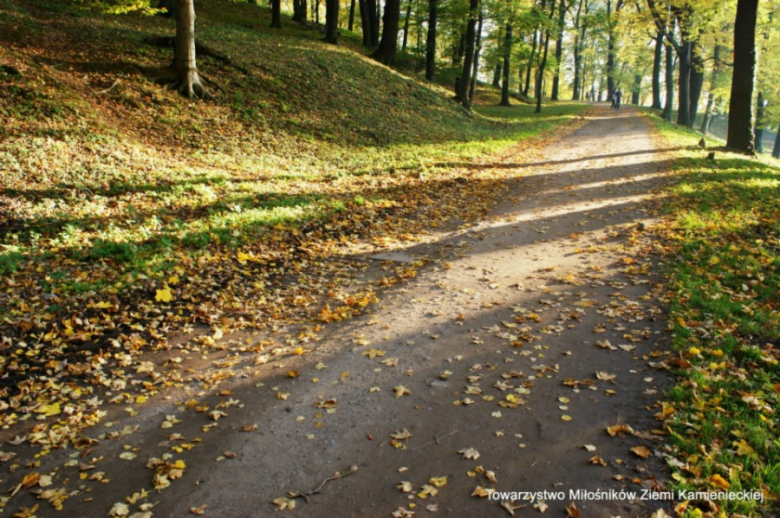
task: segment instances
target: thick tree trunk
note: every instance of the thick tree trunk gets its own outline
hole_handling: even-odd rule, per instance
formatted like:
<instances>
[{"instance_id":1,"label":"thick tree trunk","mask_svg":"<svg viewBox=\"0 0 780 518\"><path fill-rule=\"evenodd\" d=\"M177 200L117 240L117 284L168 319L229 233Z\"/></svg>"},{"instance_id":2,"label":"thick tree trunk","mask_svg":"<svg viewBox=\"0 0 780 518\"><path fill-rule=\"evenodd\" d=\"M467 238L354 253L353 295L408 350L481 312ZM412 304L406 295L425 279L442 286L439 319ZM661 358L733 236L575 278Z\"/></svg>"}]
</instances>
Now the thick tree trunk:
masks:
<instances>
[{"instance_id":1,"label":"thick tree trunk","mask_svg":"<svg viewBox=\"0 0 780 518\"><path fill-rule=\"evenodd\" d=\"M662 32L658 31L656 38L652 77L652 108L657 109L662 109L661 94L661 83L660 74L662 62L664 45L663 44L664 36Z\"/></svg>"},{"instance_id":2,"label":"thick tree trunk","mask_svg":"<svg viewBox=\"0 0 780 518\"><path fill-rule=\"evenodd\" d=\"M691 61L691 41L683 41L680 54L678 53L679 68L678 81L678 111L677 124L688 127L692 127L690 120L690 83Z\"/></svg>"},{"instance_id":3,"label":"thick tree trunk","mask_svg":"<svg viewBox=\"0 0 780 518\"><path fill-rule=\"evenodd\" d=\"M400 13L400 0L387 0L385 6L383 21L383 29L381 41L377 49L370 57L388 66L394 66L396 62L396 57L398 33Z\"/></svg>"},{"instance_id":4,"label":"thick tree trunk","mask_svg":"<svg viewBox=\"0 0 780 518\"><path fill-rule=\"evenodd\" d=\"M500 60L496 65L494 69L493 77L492 82L492 86L496 87L500 87L501 78L502 74L502 63Z\"/></svg>"},{"instance_id":5,"label":"thick tree trunk","mask_svg":"<svg viewBox=\"0 0 780 518\"><path fill-rule=\"evenodd\" d=\"M354 28L354 22L355 8L356 0L351 0L350 5L349 17L348 22L348 29L351 33L352 32Z\"/></svg>"},{"instance_id":6,"label":"thick tree trunk","mask_svg":"<svg viewBox=\"0 0 780 518\"><path fill-rule=\"evenodd\" d=\"M339 0L326 0L326 35L324 41L333 44L338 44L338 25L340 2Z\"/></svg>"},{"instance_id":7,"label":"thick tree trunk","mask_svg":"<svg viewBox=\"0 0 780 518\"><path fill-rule=\"evenodd\" d=\"M559 96L560 70L560 66L562 58L563 46L563 35L565 27L565 17L566 11L562 0L559 11L555 54L556 62L552 87L551 97L551 101L559 101Z\"/></svg>"},{"instance_id":8,"label":"thick tree trunk","mask_svg":"<svg viewBox=\"0 0 780 518\"><path fill-rule=\"evenodd\" d=\"M738 0L736 19L734 29L734 61L729 114L727 147L749 154L755 153L752 128L753 124L753 95L755 87L757 67L757 57L755 39L755 31L757 18L758 0Z\"/></svg>"},{"instance_id":9,"label":"thick tree trunk","mask_svg":"<svg viewBox=\"0 0 780 518\"><path fill-rule=\"evenodd\" d=\"M663 119L672 123L673 115L674 91L674 49L670 46L666 46L665 51L665 85L666 89L665 102L663 113Z\"/></svg>"},{"instance_id":10,"label":"thick tree trunk","mask_svg":"<svg viewBox=\"0 0 780 518\"><path fill-rule=\"evenodd\" d=\"M426 79L433 80L435 75L436 39L437 41L437 0L429 0L429 13L427 33L426 44Z\"/></svg>"},{"instance_id":11,"label":"thick tree trunk","mask_svg":"<svg viewBox=\"0 0 780 518\"><path fill-rule=\"evenodd\" d=\"M456 49L455 60L452 64L458 65L462 65L466 50L467 33L465 31L461 31L460 34L458 45Z\"/></svg>"},{"instance_id":12,"label":"thick tree trunk","mask_svg":"<svg viewBox=\"0 0 780 518\"><path fill-rule=\"evenodd\" d=\"M322 0L314 0L313 3L313 7L315 22L315 24L319 25L320 23L320 1Z\"/></svg>"},{"instance_id":13,"label":"thick tree trunk","mask_svg":"<svg viewBox=\"0 0 780 518\"><path fill-rule=\"evenodd\" d=\"M366 4L366 12L370 28L370 47L377 47L379 44L379 39L380 35L379 30L379 20L377 16L378 2L377 0L365 0Z\"/></svg>"},{"instance_id":14,"label":"thick tree trunk","mask_svg":"<svg viewBox=\"0 0 780 518\"><path fill-rule=\"evenodd\" d=\"M362 45L369 48L373 46L372 27L370 17L368 13L368 7L367 0L358 0L361 19L362 37Z\"/></svg>"},{"instance_id":15,"label":"thick tree trunk","mask_svg":"<svg viewBox=\"0 0 780 518\"><path fill-rule=\"evenodd\" d=\"M171 85L171 89L175 89L183 96L189 98L206 98L210 97L208 93L203 86L197 71L195 37L195 19L194 0L176 0L176 35L172 70L175 75L175 80Z\"/></svg>"},{"instance_id":16,"label":"thick tree trunk","mask_svg":"<svg viewBox=\"0 0 780 518\"><path fill-rule=\"evenodd\" d=\"M759 153L763 153L764 149L763 145L765 108L766 104L764 99L763 92L759 91L757 102L757 114L754 132L755 150Z\"/></svg>"},{"instance_id":17,"label":"thick tree trunk","mask_svg":"<svg viewBox=\"0 0 780 518\"><path fill-rule=\"evenodd\" d=\"M631 101L633 105L639 106L640 102L641 84L643 78L641 74L636 74L634 80L634 84L632 88L632 101Z\"/></svg>"},{"instance_id":18,"label":"thick tree trunk","mask_svg":"<svg viewBox=\"0 0 780 518\"><path fill-rule=\"evenodd\" d=\"M510 106L509 86L510 78L510 64L513 35L513 28L511 23L507 23L505 31L503 54L503 75L502 92L500 106Z\"/></svg>"},{"instance_id":19,"label":"thick tree trunk","mask_svg":"<svg viewBox=\"0 0 780 518\"><path fill-rule=\"evenodd\" d=\"M527 67L525 73L526 73L525 84L522 93L526 98L529 93L531 72L533 67L533 63L536 57L536 53L538 41L538 30L534 31L532 46L532 51L528 61Z\"/></svg>"},{"instance_id":20,"label":"thick tree trunk","mask_svg":"<svg viewBox=\"0 0 780 518\"><path fill-rule=\"evenodd\" d=\"M282 28L281 17L281 0L271 0L272 20L270 26L272 28Z\"/></svg>"},{"instance_id":21,"label":"thick tree trunk","mask_svg":"<svg viewBox=\"0 0 780 518\"><path fill-rule=\"evenodd\" d=\"M405 15L404 28L404 34L402 42L402 50L406 52L408 41L408 37L410 21L412 1L413 0L409 0L407 6Z\"/></svg>"},{"instance_id":22,"label":"thick tree trunk","mask_svg":"<svg viewBox=\"0 0 780 518\"><path fill-rule=\"evenodd\" d=\"M703 88L704 76L704 63L700 41L698 38L696 41L692 42L691 49L690 91L689 120L690 127L694 126L696 121L701 93Z\"/></svg>"},{"instance_id":23,"label":"thick tree trunk","mask_svg":"<svg viewBox=\"0 0 780 518\"><path fill-rule=\"evenodd\" d=\"M466 48L460 81L458 85L457 99L466 109L470 109L468 95L474 58L477 20L479 4L479 0L470 0L469 5L469 16L466 33Z\"/></svg>"},{"instance_id":24,"label":"thick tree trunk","mask_svg":"<svg viewBox=\"0 0 780 518\"><path fill-rule=\"evenodd\" d=\"M479 66L479 62L481 46L481 40L483 24L483 15L481 11L478 20L478 24L474 56L473 68L469 90L468 95L469 105L468 107L470 110L474 102Z\"/></svg>"}]
</instances>

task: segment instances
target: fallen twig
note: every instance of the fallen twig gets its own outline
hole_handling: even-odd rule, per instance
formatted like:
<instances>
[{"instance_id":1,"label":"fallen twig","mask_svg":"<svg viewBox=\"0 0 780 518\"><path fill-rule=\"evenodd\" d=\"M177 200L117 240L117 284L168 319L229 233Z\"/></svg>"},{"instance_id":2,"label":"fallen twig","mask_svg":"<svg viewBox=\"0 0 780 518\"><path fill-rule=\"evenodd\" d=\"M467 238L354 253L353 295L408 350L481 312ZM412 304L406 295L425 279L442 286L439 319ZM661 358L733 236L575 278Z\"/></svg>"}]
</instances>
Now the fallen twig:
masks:
<instances>
[{"instance_id":1,"label":"fallen twig","mask_svg":"<svg viewBox=\"0 0 780 518\"><path fill-rule=\"evenodd\" d=\"M106 94L112 91L115 87L119 85L120 81L119 79L116 79L112 85L106 89L98 92L98 94Z\"/></svg>"},{"instance_id":2,"label":"fallen twig","mask_svg":"<svg viewBox=\"0 0 780 518\"><path fill-rule=\"evenodd\" d=\"M349 470L344 473L337 472L331 477L326 478L319 486L311 491L302 493L290 493L289 496L290 499L299 498L303 498L309 504L309 496L312 496L316 494L320 494L323 488L327 483L331 481L340 479L350 475L358 471L358 466L352 465Z\"/></svg>"}]
</instances>

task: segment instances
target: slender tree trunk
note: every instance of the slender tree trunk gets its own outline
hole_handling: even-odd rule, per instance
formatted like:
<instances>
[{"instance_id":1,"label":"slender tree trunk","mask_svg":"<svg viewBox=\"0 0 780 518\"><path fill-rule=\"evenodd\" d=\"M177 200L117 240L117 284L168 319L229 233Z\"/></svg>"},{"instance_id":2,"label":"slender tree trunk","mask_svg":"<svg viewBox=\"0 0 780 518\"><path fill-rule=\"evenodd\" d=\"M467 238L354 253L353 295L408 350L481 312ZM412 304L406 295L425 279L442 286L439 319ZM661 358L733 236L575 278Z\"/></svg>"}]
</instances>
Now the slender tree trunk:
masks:
<instances>
[{"instance_id":1,"label":"slender tree trunk","mask_svg":"<svg viewBox=\"0 0 780 518\"><path fill-rule=\"evenodd\" d=\"M775 158L780 159L780 127L777 128L777 133L773 149L772 156Z\"/></svg>"},{"instance_id":2,"label":"slender tree trunk","mask_svg":"<svg viewBox=\"0 0 780 518\"><path fill-rule=\"evenodd\" d=\"M468 109L472 108L474 101L477 82L477 78L479 69L479 62L481 46L481 40L483 24L483 12L479 13L475 48L474 55L473 70L468 95L469 104Z\"/></svg>"},{"instance_id":3,"label":"slender tree trunk","mask_svg":"<svg viewBox=\"0 0 780 518\"><path fill-rule=\"evenodd\" d=\"M382 34L381 29L382 24L383 26L382 13L382 4L381 0L376 0L376 25L375 32L377 35ZM399 1L399 17L400 15L400 0ZM386 10L386 5L385 8Z\"/></svg>"},{"instance_id":4,"label":"slender tree trunk","mask_svg":"<svg viewBox=\"0 0 780 518\"><path fill-rule=\"evenodd\" d=\"M496 65L494 70L492 82L492 86L496 87L500 87L501 78L502 74L502 63L500 60Z\"/></svg>"},{"instance_id":5,"label":"slender tree trunk","mask_svg":"<svg viewBox=\"0 0 780 518\"><path fill-rule=\"evenodd\" d=\"M500 106L510 106L509 86L510 78L510 64L513 35L513 27L511 23L506 23L505 32L503 54L503 73L502 92Z\"/></svg>"},{"instance_id":6,"label":"slender tree trunk","mask_svg":"<svg viewBox=\"0 0 780 518\"><path fill-rule=\"evenodd\" d=\"M525 85L522 94L527 97L529 93L531 72L533 67L533 63L536 57L536 53L538 41L538 30L535 30L533 36L532 51L528 61L526 72Z\"/></svg>"},{"instance_id":7,"label":"slender tree trunk","mask_svg":"<svg viewBox=\"0 0 780 518\"><path fill-rule=\"evenodd\" d=\"M405 15L404 28L404 34L402 42L402 50L406 52L408 41L409 26L410 18L411 14L412 0L409 0L407 6Z\"/></svg>"},{"instance_id":8,"label":"slender tree trunk","mask_svg":"<svg viewBox=\"0 0 780 518\"><path fill-rule=\"evenodd\" d=\"M718 44L716 44L714 50L713 61L714 61L707 104L700 130L704 135L708 134L712 118L712 112L715 100L715 96L714 92L717 86L721 72L722 65L720 56L722 47Z\"/></svg>"},{"instance_id":9,"label":"slender tree trunk","mask_svg":"<svg viewBox=\"0 0 780 518\"><path fill-rule=\"evenodd\" d=\"M435 75L436 39L437 41L437 0L428 0L429 4L429 13L427 33L426 44L426 79L433 80Z\"/></svg>"},{"instance_id":10,"label":"slender tree trunk","mask_svg":"<svg viewBox=\"0 0 780 518\"><path fill-rule=\"evenodd\" d=\"M542 109L542 105L544 94L543 88L545 71L547 62L550 36L549 29L544 29L545 36L543 56L539 66L536 88L535 87L536 107L535 113L540 113ZM550 20L554 16L555 6L555 0L551 1ZM560 0L560 8L563 9L563 4L565 0ZM542 0L542 11L544 8L545 0Z\"/></svg>"},{"instance_id":11,"label":"slender tree trunk","mask_svg":"<svg viewBox=\"0 0 780 518\"><path fill-rule=\"evenodd\" d=\"M362 44L366 47L372 47L372 28L370 18L368 14L368 9L367 0L358 0L361 19L362 37Z\"/></svg>"},{"instance_id":12,"label":"slender tree trunk","mask_svg":"<svg viewBox=\"0 0 780 518\"><path fill-rule=\"evenodd\" d=\"M663 114L664 121L672 122L673 116L674 92L674 49L670 46L666 46L665 51L665 78L666 96Z\"/></svg>"},{"instance_id":13,"label":"slender tree trunk","mask_svg":"<svg viewBox=\"0 0 780 518\"><path fill-rule=\"evenodd\" d=\"M349 17L348 22L348 29L351 33L352 32L354 28L354 22L355 8L356 0L351 0L350 5Z\"/></svg>"},{"instance_id":14,"label":"slender tree trunk","mask_svg":"<svg viewBox=\"0 0 780 518\"><path fill-rule=\"evenodd\" d=\"M564 6L563 0L561 0L561 4L559 10L558 24L557 29L555 54L556 62L552 87L551 101L559 101L560 68L560 64L562 59L563 47L563 35L565 27L565 18L566 10Z\"/></svg>"},{"instance_id":15,"label":"slender tree trunk","mask_svg":"<svg viewBox=\"0 0 780 518\"><path fill-rule=\"evenodd\" d=\"M608 36L608 47L606 68L607 76L607 93L608 99L612 99L612 95L615 90L614 79L615 42L614 27L611 17L612 13L612 0L607 0L607 14Z\"/></svg>"},{"instance_id":16,"label":"slender tree trunk","mask_svg":"<svg viewBox=\"0 0 780 518\"><path fill-rule=\"evenodd\" d=\"M320 24L320 1L322 0L314 0L315 23L318 25Z\"/></svg>"},{"instance_id":17,"label":"slender tree trunk","mask_svg":"<svg viewBox=\"0 0 780 518\"><path fill-rule=\"evenodd\" d=\"M755 37L755 31L757 18L758 0L738 0L736 18L734 29L734 61L729 114L727 147L749 154L755 154L755 145L753 139L753 96L755 87L757 71L757 57Z\"/></svg>"},{"instance_id":18,"label":"slender tree trunk","mask_svg":"<svg viewBox=\"0 0 780 518\"><path fill-rule=\"evenodd\" d=\"M377 49L370 57L388 66L394 66L396 61L396 56L400 11L400 0L387 0L385 6L383 21L383 29L381 41Z\"/></svg>"},{"instance_id":19,"label":"slender tree trunk","mask_svg":"<svg viewBox=\"0 0 780 518\"><path fill-rule=\"evenodd\" d=\"M469 5L469 16L466 33L466 48L462 70L460 81L458 85L457 99L464 107L469 108L468 92L471 76L474 58L477 20L479 4L479 0L470 0Z\"/></svg>"},{"instance_id":20,"label":"slender tree trunk","mask_svg":"<svg viewBox=\"0 0 780 518\"><path fill-rule=\"evenodd\" d=\"M272 20L270 26L272 28L282 28L281 17L281 0L271 0Z\"/></svg>"},{"instance_id":21,"label":"slender tree trunk","mask_svg":"<svg viewBox=\"0 0 780 518\"><path fill-rule=\"evenodd\" d=\"M662 109L661 94L661 84L660 73L661 69L664 45L663 46L664 36L662 32L658 31L656 38L652 77L652 108L657 109Z\"/></svg>"},{"instance_id":22,"label":"slender tree trunk","mask_svg":"<svg viewBox=\"0 0 780 518\"><path fill-rule=\"evenodd\" d=\"M763 92L759 90L757 102L757 115L754 132L755 150L759 153L763 153L764 149L763 145L765 108L766 104L764 98Z\"/></svg>"},{"instance_id":23,"label":"slender tree trunk","mask_svg":"<svg viewBox=\"0 0 780 518\"><path fill-rule=\"evenodd\" d=\"M176 34L172 70L176 78L171 87L187 98L206 98L211 97L203 86L197 71L195 40L195 17L194 0L176 0Z\"/></svg>"},{"instance_id":24,"label":"slender tree trunk","mask_svg":"<svg viewBox=\"0 0 780 518\"><path fill-rule=\"evenodd\" d=\"M338 44L338 22L339 16L340 0L326 0L326 35L324 41L333 44Z\"/></svg>"}]
</instances>

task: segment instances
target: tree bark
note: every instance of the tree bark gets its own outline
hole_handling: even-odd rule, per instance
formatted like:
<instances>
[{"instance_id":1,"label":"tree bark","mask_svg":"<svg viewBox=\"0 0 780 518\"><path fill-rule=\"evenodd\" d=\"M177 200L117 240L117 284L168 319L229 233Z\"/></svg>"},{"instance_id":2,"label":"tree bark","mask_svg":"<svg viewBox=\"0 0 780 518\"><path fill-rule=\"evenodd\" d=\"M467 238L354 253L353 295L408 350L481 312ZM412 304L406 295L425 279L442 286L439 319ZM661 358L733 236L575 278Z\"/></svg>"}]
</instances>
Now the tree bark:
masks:
<instances>
[{"instance_id":1,"label":"tree bark","mask_svg":"<svg viewBox=\"0 0 780 518\"><path fill-rule=\"evenodd\" d=\"M757 102L757 114L754 132L755 150L759 153L764 153L763 142L764 129L765 103L763 92L759 91Z\"/></svg>"},{"instance_id":2,"label":"tree bark","mask_svg":"<svg viewBox=\"0 0 780 518\"><path fill-rule=\"evenodd\" d=\"M281 0L271 0L272 20L270 26L272 28L282 28L281 17Z\"/></svg>"},{"instance_id":3,"label":"tree bark","mask_svg":"<svg viewBox=\"0 0 780 518\"><path fill-rule=\"evenodd\" d=\"M366 47L372 47L372 28L370 18L368 14L368 9L367 0L358 0L361 19L362 37L362 44Z\"/></svg>"},{"instance_id":4,"label":"tree bark","mask_svg":"<svg viewBox=\"0 0 780 518\"><path fill-rule=\"evenodd\" d=\"M662 107L661 97L660 74L664 47L663 42L664 36L662 32L658 31L656 38L656 43L655 47L652 77L652 108L657 109L661 109Z\"/></svg>"},{"instance_id":5,"label":"tree bark","mask_svg":"<svg viewBox=\"0 0 780 518\"><path fill-rule=\"evenodd\" d=\"M502 63L500 60L496 65L496 66L494 70L492 82L492 86L496 87L500 87L501 78L502 74Z\"/></svg>"},{"instance_id":6,"label":"tree bark","mask_svg":"<svg viewBox=\"0 0 780 518\"><path fill-rule=\"evenodd\" d=\"M351 0L350 5L349 17L348 22L348 29L351 33L352 32L354 28L354 22L355 8L356 0Z\"/></svg>"},{"instance_id":7,"label":"tree bark","mask_svg":"<svg viewBox=\"0 0 780 518\"><path fill-rule=\"evenodd\" d=\"M340 0L326 0L326 35L324 39L325 42L333 44L338 44L338 22L339 16ZM278 1L280 0L273 0Z\"/></svg>"},{"instance_id":8,"label":"tree bark","mask_svg":"<svg viewBox=\"0 0 780 518\"><path fill-rule=\"evenodd\" d=\"M379 44L379 39L380 35L379 30L379 20L377 16L378 3L377 0L365 0L366 4L366 12L370 28L370 47L377 47Z\"/></svg>"},{"instance_id":9,"label":"tree bark","mask_svg":"<svg viewBox=\"0 0 780 518\"><path fill-rule=\"evenodd\" d=\"M210 96L203 86L197 71L195 37L195 19L194 0L176 0L176 35L172 70L175 75L175 79L170 88L175 89L183 96L189 98L209 98Z\"/></svg>"},{"instance_id":10,"label":"tree bark","mask_svg":"<svg viewBox=\"0 0 780 518\"><path fill-rule=\"evenodd\" d=\"M641 85L643 77L641 74L635 74L634 83L632 90L632 104L638 106L639 106L640 102Z\"/></svg>"},{"instance_id":11,"label":"tree bark","mask_svg":"<svg viewBox=\"0 0 780 518\"><path fill-rule=\"evenodd\" d=\"M559 101L560 63L562 58L563 46L563 35L565 27L565 18L566 10L564 7L564 1L562 0L559 10L555 54L556 62L552 87L551 97L551 101Z\"/></svg>"},{"instance_id":12,"label":"tree bark","mask_svg":"<svg viewBox=\"0 0 780 518\"><path fill-rule=\"evenodd\" d=\"M377 49L370 57L388 66L394 66L396 62L396 55L400 13L400 0L387 0L385 6L383 21L383 30L381 40Z\"/></svg>"},{"instance_id":13,"label":"tree bark","mask_svg":"<svg viewBox=\"0 0 780 518\"><path fill-rule=\"evenodd\" d=\"M469 16L466 33L466 47L461 76L458 86L457 99L465 108L470 109L468 95L474 58L477 20L479 4L479 0L470 0L469 5Z\"/></svg>"},{"instance_id":14,"label":"tree bark","mask_svg":"<svg viewBox=\"0 0 780 518\"><path fill-rule=\"evenodd\" d=\"M696 40L692 42L691 49L691 68L690 75L689 124L691 128L695 125L698 112L699 102L703 88L704 76L704 61L700 41L701 35L699 34Z\"/></svg>"},{"instance_id":15,"label":"tree bark","mask_svg":"<svg viewBox=\"0 0 780 518\"><path fill-rule=\"evenodd\" d=\"M780 159L780 126L777 130L777 133L773 149L772 156L775 158Z\"/></svg>"},{"instance_id":16,"label":"tree bark","mask_svg":"<svg viewBox=\"0 0 780 518\"><path fill-rule=\"evenodd\" d=\"M426 42L426 79L433 80L435 75L435 62L436 52L437 30L437 0L428 0L429 4L429 12L427 33Z\"/></svg>"},{"instance_id":17,"label":"tree bark","mask_svg":"<svg viewBox=\"0 0 780 518\"><path fill-rule=\"evenodd\" d=\"M409 0L407 6L405 15L404 28L404 34L402 42L402 50L406 52L408 41L409 25L411 13L412 0Z\"/></svg>"},{"instance_id":18,"label":"tree bark","mask_svg":"<svg viewBox=\"0 0 780 518\"><path fill-rule=\"evenodd\" d=\"M587 15L587 2L580 0L578 6L577 13L574 21L575 37L573 48L574 69L573 92L572 100L580 100L582 96L582 79L581 75L582 65L582 53L584 46L585 33L586 29L585 24L580 25L581 16L583 4L585 5Z\"/></svg>"},{"instance_id":19,"label":"tree bark","mask_svg":"<svg viewBox=\"0 0 780 518\"><path fill-rule=\"evenodd\" d=\"M663 119L669 122L672 122L673 114L674 92L674 50L669 44L665 49L665 78L666 96L663 114Z\"/></svg>"},{"instance_id":20,"label":"tree bark","mask_svg":"<svg viewBox=\"0 0 780 518\"><path fill-rule=\"evenodd\" d=\"M548 29L544 29L545 36L543 56L539 66L536 82L535 94L536 100L536 113L541 113L544 94L543 90L544 76L547 62L550 34ZM551 4L550 19L554 16L555 6L555 0L552 0ZM563 4L565 0L560 0L560 8L563 9ZM544 8L545 0L542 0L542 11Z\"/></svg>"},{"instance_id":21,"label":"tree bark","mask_svg":"<svg viewBox=\"0 0 780 518\"><path fill-rule=\"evenodd\" d=\"M513 35L513 27L511 23L506 24L505 31L503 54L503 74L502 93L500 105L503 106L510 106L509 86L510 78L510 64Z\"/></svg>"},{"instance_id":22,"label":"tree bark","mask_svg":"<svg viewBox=\"0 0 780 518\"><path fill-rule=\"evenodd\" d=\"M608 36L608 47L606 67L607 77L607 93L608 99L611 99L615 89L613 76L614 72L615 46L615 38L612 20L611 21L612 9L612 0L607 0L607 14Z\"/></svg>"},{"instance_id":23,"label":"tree bark","mask_svg":"<svg viewBox=\"0 0 780 518\"><path fill-rule=\"evenodd\" d=\"M755 145L753 139L753 95L755 87L757 67L757 58L755 36L755 31L757 18L758 0L738 0L736 18L734 29L734 62L729 113L727 147L749 154L755 154Z\"/></svg>"},{"instance_id":24,"label":"tree bark","mask_svg":"<svg viewBox=\"0 0 780 518\"><path fill-rule=\"evenodd\" d=\"M526 72L525 85L523 89L522 94L527 98L530 85L530 79L531 73L533 66L533 62L536 57L536 53L538 41L538 30L535 30L533 36L532 51L528 61Z\"/></svg>"},{"instance_id":25,"label":"tree bark","mask_svg":"<svg viewBox=\"0 0 780 518\"><path fill-rule=\"evenodd\" d=\"M473 69L468 94L468 100L469 104L468 109L472 108L474 102L479 66L479 62L481 46L481 40L483 24L483 12L479 13L475 48L474 55Z\"/></svg>"},{"instance_id":26,"label":"tree bark","mask_svg":"<svg viewBox=\"0 0 780 518\"><path fill-rule=\"evenodd\" d=\"M682 46L682 50L678 55L679 66L678 81L678 111L677 124L685 126L692 127L690 120L690 83L691 61L691 41L683 41Z\"/></svg>"}]
</instances>

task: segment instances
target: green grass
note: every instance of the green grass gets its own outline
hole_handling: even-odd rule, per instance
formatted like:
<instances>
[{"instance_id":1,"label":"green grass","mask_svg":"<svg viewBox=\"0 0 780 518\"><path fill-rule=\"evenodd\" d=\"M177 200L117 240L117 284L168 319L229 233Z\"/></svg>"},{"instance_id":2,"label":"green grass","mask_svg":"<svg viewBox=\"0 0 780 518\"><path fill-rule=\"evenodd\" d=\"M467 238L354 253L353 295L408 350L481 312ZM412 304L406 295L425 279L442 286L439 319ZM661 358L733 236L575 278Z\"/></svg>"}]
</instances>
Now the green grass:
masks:
<instances>
[{"instance_id":1,"label":"green grass","mask_svg":"<svg viewBox=\"0 0 780 518\"><path fill-rule=\"evenodd\" d=\"M675 164L679 178L670 189L667 224L659 227L660 237L668 255L670 318L675 349L681 357L678 384L666 395L675 410L666 423L672 433L674 448L673 477L679 489L718 489L718 475L730 484L730 490L765 491L768 500L763 504L751 500L723 503L723 511L763 517L778 511L777 498L780 493L780 449L776 413L780 398L780 197L780 163L768 158L754 159L715 149L715 160L706 159L707 152L695 148L701 135L655 120L666 141L677 146ZM702 516L691 504L684 516Z\"/></svg>"}]
</instances>

